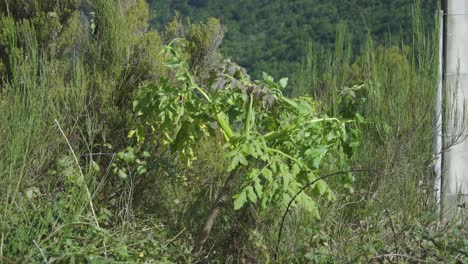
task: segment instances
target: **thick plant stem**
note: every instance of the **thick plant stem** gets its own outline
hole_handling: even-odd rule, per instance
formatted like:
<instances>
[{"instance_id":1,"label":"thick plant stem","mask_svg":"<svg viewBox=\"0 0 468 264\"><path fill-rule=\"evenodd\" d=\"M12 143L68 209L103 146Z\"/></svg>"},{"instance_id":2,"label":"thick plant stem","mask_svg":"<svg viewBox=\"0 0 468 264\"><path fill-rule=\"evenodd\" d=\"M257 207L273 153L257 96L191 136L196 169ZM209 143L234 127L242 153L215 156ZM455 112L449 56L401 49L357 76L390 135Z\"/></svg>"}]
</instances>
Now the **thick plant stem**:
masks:
<instances>
[{"instance_id":1,"label":"thick plant stem","mask_svg":"<svg viewBox=\"0 0 468 264\"><path fill-rule=\"evenodd\" d=\"M200 231L198 237L195 242L192 252L192 254L198 256L202 251L204 245L208 239L214 224L224 206L225 206L227 201L234 181L234 177L236 174L236 170L234 170L228 176L223 187L219 193L204 223L203 227Z\"/></svg>"}]
</instances>

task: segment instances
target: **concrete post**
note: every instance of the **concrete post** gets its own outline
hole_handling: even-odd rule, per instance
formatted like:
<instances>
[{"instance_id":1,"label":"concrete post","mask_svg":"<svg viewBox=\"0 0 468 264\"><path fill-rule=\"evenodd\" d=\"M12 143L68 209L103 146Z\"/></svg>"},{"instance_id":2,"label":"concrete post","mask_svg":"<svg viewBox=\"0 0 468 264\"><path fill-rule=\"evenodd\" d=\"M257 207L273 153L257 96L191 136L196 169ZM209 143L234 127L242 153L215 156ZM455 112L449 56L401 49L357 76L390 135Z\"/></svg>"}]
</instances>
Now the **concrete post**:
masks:
<instances>
[{"instance_id":1,"label":"concrete post","mask_svg":"<svg viewBox=\"0 0 468 264\"><path fill-rule=\"evenodd\" d=\"M443 200L442 204L445 217L449 217L455 213L467 216L467 210L466 203L468 199L468 145L466 117L465 118L468 95L468 0L450 0L446 1L445 28L445 111L445 140L444 145L448 148L444 154L444 173L442 183Z\"/></svg>"}]
</instances>

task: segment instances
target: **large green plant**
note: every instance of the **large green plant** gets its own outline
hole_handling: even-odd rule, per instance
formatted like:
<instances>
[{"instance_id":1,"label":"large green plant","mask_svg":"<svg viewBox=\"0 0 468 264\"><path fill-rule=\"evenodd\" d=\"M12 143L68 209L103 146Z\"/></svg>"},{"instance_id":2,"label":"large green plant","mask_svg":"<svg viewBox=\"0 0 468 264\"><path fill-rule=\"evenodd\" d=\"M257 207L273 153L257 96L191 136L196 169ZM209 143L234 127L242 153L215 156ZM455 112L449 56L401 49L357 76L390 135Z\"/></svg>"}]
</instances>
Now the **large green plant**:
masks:
<instances>
[{"instance_id":1,"label":"large green plant","mask_svg":"<svg viewBox=\"0 0 468 264\"><path fill-rule=\"evenodd\" d=\"M343 148L352 141L347 130L347 121L319 115L319 104L309 97L302 97L290 99L282 95L282 90L287 86L287 78L276 81L265 73L262 81L251 81L244 69L229 61L222 62L212 73L205 86L198 85L189 71L188 63L179 55L185 44L185 40L176 40L177 45L166 46L165 51L169 59L166 65L174 70L174 79L163 78L157 83L149 83L141 87L134 102L137 123L136 128L130 132L130 136L135 136L140 147L162 141L190 165L197 156L197 144L204 138L220 138L219 144L224 144L226 155L230 162L226 169L230 173L229 182L238 175L242 175L240 188L235 190L234 201L234 209L239 209L249 202L258 203L261 210L269 206L286 204L303 186L317 178L317 174L326 164L342 162L347 161ZM319 217L316 202L317 196L324 196L330 200L334 199L334 193L324 181L318 181L312 188L312 192L302 192L296 200L298 205ZM207 238L217 213L213 217L209 216L207 222L211 222L204 228L203 243ZM223 204L219 200L216 205ZM224 137L215 137L220 134Z\"/></svg>"}]
</instances>

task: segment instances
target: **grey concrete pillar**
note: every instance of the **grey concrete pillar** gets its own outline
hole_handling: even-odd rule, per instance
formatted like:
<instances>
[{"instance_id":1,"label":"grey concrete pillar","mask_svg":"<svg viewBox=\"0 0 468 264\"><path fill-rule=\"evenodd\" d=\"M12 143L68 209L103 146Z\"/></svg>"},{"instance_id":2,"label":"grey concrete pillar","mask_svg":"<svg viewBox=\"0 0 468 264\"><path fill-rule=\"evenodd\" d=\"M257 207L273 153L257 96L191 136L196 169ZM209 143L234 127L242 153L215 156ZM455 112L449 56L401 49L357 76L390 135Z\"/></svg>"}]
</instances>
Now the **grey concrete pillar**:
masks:
<instances>
[{"instance_id":1,"label":"grey concrete pillar","mask_svg":"<svg viewBox=\"0 0 468 264\"><path fill-rule=\"evenodd\" d=\"M447 0L445 20L446 18L445 45L446 50L445 57L445 107L446 111L445 128L445 140L444 144L448 148L444 154L444 174L442 182L443 203L442 207L446 217L456 213L465 217L468 215L466 206L468 190L468 149L467 128L466 119L464 115L468 104L466 104L468 97L468 0Z\"/></svg>"}]
</instances>

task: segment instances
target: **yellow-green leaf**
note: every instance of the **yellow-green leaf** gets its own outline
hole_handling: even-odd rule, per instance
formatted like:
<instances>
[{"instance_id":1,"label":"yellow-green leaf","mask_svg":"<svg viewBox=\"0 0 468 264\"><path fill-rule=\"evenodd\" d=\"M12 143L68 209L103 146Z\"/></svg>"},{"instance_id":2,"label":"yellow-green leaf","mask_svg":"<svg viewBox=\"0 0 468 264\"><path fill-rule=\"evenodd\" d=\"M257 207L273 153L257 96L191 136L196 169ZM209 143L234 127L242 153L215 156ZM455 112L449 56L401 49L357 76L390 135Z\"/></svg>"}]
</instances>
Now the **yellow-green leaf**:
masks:
<instances>
[{"instance_id":1,"label":"yellow-green leaf","mask_svg":"<svg viewBox=\"0 0 468 264\"><path fill-rule=\"evenodd\" d=\"M241 191L243 192L237 194L233 196L234 202L234 210L237 210L241 208L247 201L246 193L245 191Z\"/></svg>"}]
</instances>

